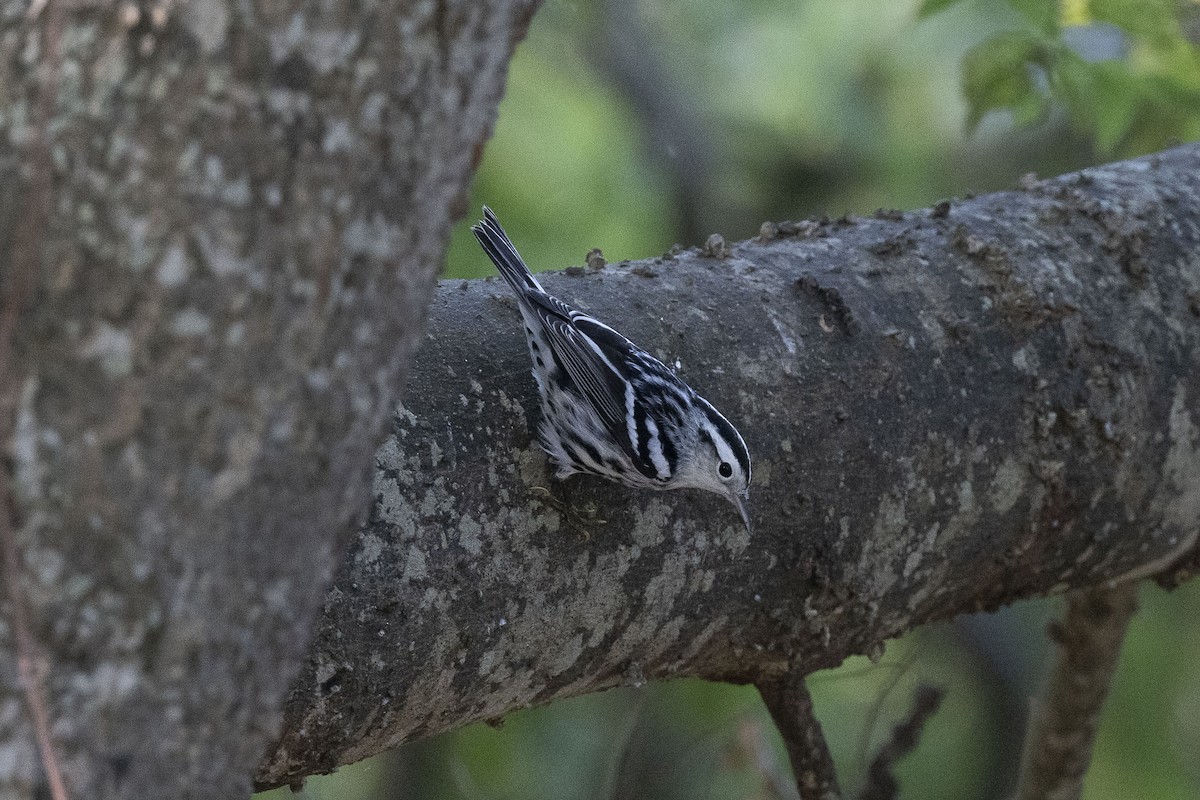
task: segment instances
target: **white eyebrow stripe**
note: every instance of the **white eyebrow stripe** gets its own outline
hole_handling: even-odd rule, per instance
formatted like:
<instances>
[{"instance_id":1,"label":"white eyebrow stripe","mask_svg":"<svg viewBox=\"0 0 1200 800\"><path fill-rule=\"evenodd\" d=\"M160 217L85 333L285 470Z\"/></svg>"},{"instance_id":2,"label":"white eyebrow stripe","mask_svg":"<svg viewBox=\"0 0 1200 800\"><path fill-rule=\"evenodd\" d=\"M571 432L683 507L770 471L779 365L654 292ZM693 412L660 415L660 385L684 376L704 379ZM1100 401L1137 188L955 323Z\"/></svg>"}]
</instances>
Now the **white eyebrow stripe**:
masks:
<instances>
[{"instance_id":1,"label":"white eyebrow stripe","mask_svg":"<svg viewBox=\"0 0 1200 800\"><path fill-rule=\"evenodd\" d=\"M732 449L711 423L705 420L704 427L710 438L720 460L728 463L732 466L739 463Z\"/></svg>"}]
</instances>

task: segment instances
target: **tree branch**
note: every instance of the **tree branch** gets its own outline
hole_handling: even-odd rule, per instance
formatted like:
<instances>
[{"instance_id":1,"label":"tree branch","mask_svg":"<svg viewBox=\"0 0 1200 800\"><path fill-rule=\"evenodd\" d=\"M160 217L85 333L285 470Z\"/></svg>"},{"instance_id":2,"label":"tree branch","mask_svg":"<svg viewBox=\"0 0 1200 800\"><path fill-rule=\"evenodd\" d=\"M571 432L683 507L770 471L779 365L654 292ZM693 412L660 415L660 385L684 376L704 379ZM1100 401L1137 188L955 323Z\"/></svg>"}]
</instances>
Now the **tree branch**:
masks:
<instances>
[{"instance_id":1,"label":"tree branch","mask_svg":"<svg viewBox=\"0 0 1200 800\"><path fill-rule=\"evenodd\" d=\"M867 781L859 795L859 800L896 800L899 787L893 772L896 763L916 748L926 723L940 706L944 693L940 688L922 685L915 691L910 711L903 721L894 727L891 738L881 749L869 767Z\"/></svg>"},{"instance_id":2,"label":"tree branch","mask_svg":"<svg viewBox=\"0 0 1200 800\"><path fill-rule=\"evenodd\" d=\"M524 707L640 680L683 675L760 684L788 668L807 675L927 622L1031 597L1162 571L1193 549L1200 524L1200 328L1189 295L1200 290L1200 145L937 208L871 219L765 225L761 239L732 245L726 258L697 252L575 274L545 275L546 289L595 313L671 364L739 425L755 456L751 537L720 498L691 492L636 492L592 478L554 482L533 436L537 405L521 328L508 291L497 281L443 281L431 309L429 331L391 437L377 455L376 506L328 596L312 654L288 701L284 735L259 768L263 786L348 763L395 744Z\"/></svg>"},{"instance_id":3,"label":"tree branch","mask_svg":"<svg viewBox=\"0 0 1200 800\"><path fill-rule=\"evenodd\" d=\"M49 209L53 172L49 126L54 115L62 60L61 43L64 26L64 13L62 0L48 7L39 44L46 54L36 89L37 102L30 162L31 177L0 304L0 442L10 442L14 425L14 412L21 386L12 370L12 345L17 323L35 283ZM51 800L68 800L68 791L51 733L51 718L43 685L48 664L39 652L31 632L23 589L21 547L14 529L14 510L7 468L0 468L0 559L7 597L19 686L24 698ZM28 18L37 20L48 4L44 1L29 8Z\"/></svg>"},{"instance_id":4,"label":"tree branch","mask_svg":"<svg viewBox=\"0 0 1200 800\"><path fill-rule=\"evenodd\" d=\"M803 678L789 671L777 679L760 683L757 688L784 741L802 800L839 800L841 794L833 761L819 721L816 717L811 696Z\"/></svg>"},{"instance_id":5,"label":"tree branch","mask_svg":"<svg viewBox=\"0 0 1200 800\"><path fill-rule=\"evenodd\" d=\"M1069 800L1080 797L1085 773L1090 762L1104 704L1117 667L1126 630L1137 608L1137 584L1130 581L1114 588L1100 587L1068 593L1063 620L1049 625L1049 635L1060 647L1043 694L1034 707L1027 732L1016 800Z\"/></svg>"}]
</instances>

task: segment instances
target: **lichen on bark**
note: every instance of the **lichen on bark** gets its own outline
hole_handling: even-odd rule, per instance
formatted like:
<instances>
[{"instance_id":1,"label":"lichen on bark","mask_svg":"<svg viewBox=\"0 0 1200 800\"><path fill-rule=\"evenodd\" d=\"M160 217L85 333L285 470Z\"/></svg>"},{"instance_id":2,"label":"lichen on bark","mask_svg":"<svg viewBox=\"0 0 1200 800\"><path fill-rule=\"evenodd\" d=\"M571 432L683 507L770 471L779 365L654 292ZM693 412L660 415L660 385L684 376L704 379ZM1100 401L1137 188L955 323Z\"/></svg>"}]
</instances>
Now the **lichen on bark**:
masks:
<instances>
[{"instance_id":1,"label":"lichen on bark","mask_svg":"<svg viewBox=\"0 0 1200 800\"><path fill-rule=\"evenodd\" d=\"M527 2L73 3L0 2L0 269L5 306L20 310L0 391L5 452L12 455L10 509L20 556L19 592L40 654L54 742L71 788L79 797L235 796L249 792L253 768L279 723L281 699L306 647L313 617L348 539L368 509L372 460L422 326L452 220L459 214L475 157L492 126L510 54L533 10ZM22 756L30 735L15 674L11 630L0 641L0 747L14 757L0 759L0 795L33 796L39 761Z\"/></svg>"},{"instance_id":2,"label":"lichen on bark","mask_svg":"<svg viewBox=\"0 0 1200 800\"><path fill-rule=\"evenodd\" d=\"M361 533L325 606L313 655L288 701L285 734L258 774L264 786L348 763L385 747L534 704L632 682L683 675L766 684L787 670L815 671L931 620L1164 568L1192 550L1199 525L1195 398L1200 390L1200 328L1188 297L1200 284L1200 150L1194 145L941 207L868 219L771 224L753 241L626 265L544 276L546 289L610 322L661 358L735 419L755 455L752 536L719 497L686 492L638 492L586 477L554 481L533 436L537 405L520 326L504 285L492 280L443 282L430 309L430 330L388 441L378 454L375 513Z\"/></svg>"}]
</instances>

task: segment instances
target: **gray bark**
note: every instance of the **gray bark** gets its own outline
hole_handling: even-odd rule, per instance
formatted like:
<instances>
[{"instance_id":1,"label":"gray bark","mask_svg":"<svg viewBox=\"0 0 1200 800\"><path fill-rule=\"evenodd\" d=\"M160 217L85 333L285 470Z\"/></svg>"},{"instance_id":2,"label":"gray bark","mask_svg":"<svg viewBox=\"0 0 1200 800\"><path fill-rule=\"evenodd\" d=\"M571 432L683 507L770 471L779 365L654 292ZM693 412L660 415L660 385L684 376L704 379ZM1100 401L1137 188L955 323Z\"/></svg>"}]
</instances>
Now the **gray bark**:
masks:
<instances>
[{"instance_id":1,"label":"gray bark","mask_svg":"<svg viewBox=\"0 0 1200 800\"><path fill-rule=\"evenodd\" d=\"M25 609L47 709L53 753L77 797L239 797L250 791L253 771L281 724L280 706L309 642L311 622L349 539L369 507L372 462L423 324L452 219L462 214L470 172L492 124L511 50L529 22L533 2L458 0L431 1L115 3L8 0L0 5L0 266L6 335L0 347L0 410L8 487L2 500L6 553L14 555L0 631L0 796L32 796L40 779L27 687L18 686L15 619Z\"/></svg>"},{"instance_id":2,"label":"gray bark","mask_svg":"<svg viewBox=\"0 0 1200 800\"><path fill-rule=\"evenodd\" d=\"M532 435L537 407L518 315L504 285L495 280L442 282L392 437L377 454L376 504L326 601L315 646L287 704L284 736L259 769L260 784L272 785L357 760L401 742L572 695L673 675L767 684L792 668L798 675L838 664L918 625L1031 597L1161 572L1192 553L1200 524L1200 147L1193 145L927 211L880 213L873 218L765 226L759 240L640 262L545 277L546 289L614 324L678 370L738 424L756 457L751 536L722 498L702 494L637 492L585 476L555 483Z\"/></svg>"}]
</instances>

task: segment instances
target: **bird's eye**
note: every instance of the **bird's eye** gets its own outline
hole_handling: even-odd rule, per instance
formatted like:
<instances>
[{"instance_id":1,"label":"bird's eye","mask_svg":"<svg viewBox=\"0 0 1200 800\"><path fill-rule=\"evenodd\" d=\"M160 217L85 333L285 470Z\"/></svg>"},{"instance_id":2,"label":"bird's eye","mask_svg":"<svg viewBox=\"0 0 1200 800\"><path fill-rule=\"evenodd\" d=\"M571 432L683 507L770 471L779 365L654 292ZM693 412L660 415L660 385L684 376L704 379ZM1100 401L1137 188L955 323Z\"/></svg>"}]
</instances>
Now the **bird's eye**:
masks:
<instances>
[{"instance_id":1,"label":"bird's eye","mask_svg":"<svg viewBox=\"0 0 1200 800\"><path fill-rule=\"evenodd\" d=\"M722 478L727 478L731 477L733 471L731 465L727 462L721 462L717 470Z\"/></svg>"}]
</instances>

